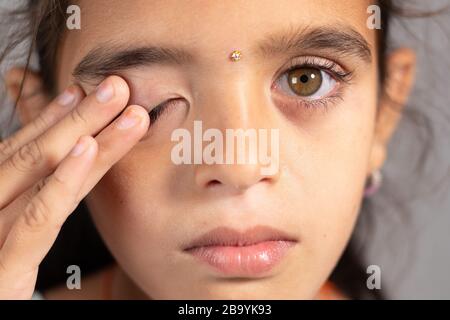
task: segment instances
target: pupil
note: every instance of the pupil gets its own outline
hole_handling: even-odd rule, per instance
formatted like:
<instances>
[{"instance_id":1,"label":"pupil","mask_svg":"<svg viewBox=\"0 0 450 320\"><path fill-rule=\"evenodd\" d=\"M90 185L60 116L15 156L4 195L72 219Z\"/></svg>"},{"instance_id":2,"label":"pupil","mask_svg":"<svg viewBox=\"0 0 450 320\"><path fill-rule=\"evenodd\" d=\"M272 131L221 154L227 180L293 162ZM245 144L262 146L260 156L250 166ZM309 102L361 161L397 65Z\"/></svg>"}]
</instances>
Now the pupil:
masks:
<instances>
[{"instance_id":1,"label":"pupil","mask_svg":"<svg viewBox=\"0 0 450 320\"><path fill-rule=\"evenodd\" d=\"M288 80L290 88L298 95L304 97L308 97L312 95L318 91L321 87L322 81L321 71L316 68L302 67L291 71L288 75Z\"/></svg>"}]
</instances>

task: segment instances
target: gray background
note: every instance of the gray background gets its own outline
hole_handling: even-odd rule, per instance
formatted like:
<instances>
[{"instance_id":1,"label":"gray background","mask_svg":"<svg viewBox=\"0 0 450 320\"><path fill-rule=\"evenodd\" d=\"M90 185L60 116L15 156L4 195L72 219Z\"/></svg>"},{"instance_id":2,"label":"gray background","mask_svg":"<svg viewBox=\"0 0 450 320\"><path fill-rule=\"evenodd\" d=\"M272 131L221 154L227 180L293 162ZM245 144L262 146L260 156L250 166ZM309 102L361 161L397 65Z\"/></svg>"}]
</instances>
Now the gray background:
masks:
<instances>
[{"instance_id":1,"label":"gray background","mask_svg":"<svg viewBox=\"0 0 450 320\"><path fill-rule=\"evenodd\" d=\"M408 114L404 116L390 146L389 158L383 171L385 177L382 189L374 199L375 213L360 217L355 233L355 239L362 239L367 245L362 252L368 265L373 264L381 267L383 288L388 294L388 298L401 299L443 299L450 299L450 190L449 186L450 174L450 45L450 13L424 19L419 18L397 19L393 21L391 47L408 46L415 49L419 57L419 66L415 88L407 108ZM423 1L401 1L401 3L413 3L418 7L430 10L450 1ZM11 110L11 103L6 101L0 109L0 128L4 135L8 133L3 123ZM423 119L414 115L416 111L425 115L431 125L431 136L424 128ZM10 65L19 63L13 57L0 67L0 74ZM0 7L10 7L19 1L7 0L0 0ZM429 147L426 160L421 160L420 155L424 146ZM4 26L0 31L1 43L9 30L8 26ZM0 97L4 97L3 86L0 82ZM389 199L394 191L397 199ZM418 170L416 164L422 165L424 169Z\"/></svg>"}]
</instances>

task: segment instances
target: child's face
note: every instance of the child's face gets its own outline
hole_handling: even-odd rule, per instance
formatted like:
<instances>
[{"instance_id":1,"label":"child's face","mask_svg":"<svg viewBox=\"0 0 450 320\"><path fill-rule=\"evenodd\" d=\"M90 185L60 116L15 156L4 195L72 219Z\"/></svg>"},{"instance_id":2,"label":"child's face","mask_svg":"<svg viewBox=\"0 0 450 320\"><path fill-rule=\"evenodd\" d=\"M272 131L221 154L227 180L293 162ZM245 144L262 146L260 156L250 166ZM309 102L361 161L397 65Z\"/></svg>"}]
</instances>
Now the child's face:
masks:
<instances>
[{"instance_id":1,"label":"child's face","mask_svg":"<svg viewBox=\"0 0 450 320\"><path fill-rule=\"evenodd\" d=\"M99 230L119 264L145 293L155 298L311 298L330 274L350 236L360 207L365 179L370 172L377 104L377 81L376 32L366 27L368 1L326 1L279 0L193 1L166 0L106 1L81 1L81 30L67 32L61 46L58 74L58 85L60 90L74 80L70 74L87 54L95 48L113 46L112 51L151 46L177 48L191 52L190 62L148 64L116 72L127 80L131 90L131 103L149 108L173 97L182 98L164 113L135 148L108 172L86 199ZM279 128L279 172L264 178L258 165L211 165L205 164L175 165L171 159L171 150L178 143L171 141L172 130L185 127L193 134L193 120L202 120L203 132L208 128L226 129ZM279 263L265 273L245 276L240 282L183 252L183 246L213 228L226 226L243 231L258 225L266 225L287 232L298 240ZM348 83L336 79L324 70L318 95L308 98L290 91L285 72L292 63L305 64L305 58L318 64L317 70L336 62L338 72L354 72ZM351 35L345 39L305 42L314 45L277 52L270 50L261 51L261 45L287 44L288 33L306 28L302 35L321 37L321 32L309 33L313 29L335 28L334 36ZM227 58L234 49L242 50L242 60L233 63ZM93 81L81 81L87 93L94 89ZM370 48L370 52L364 51L363 43L351 29L360 34ZM284 41L274 40L285 32Z\"/></svg>"}]
</instances>

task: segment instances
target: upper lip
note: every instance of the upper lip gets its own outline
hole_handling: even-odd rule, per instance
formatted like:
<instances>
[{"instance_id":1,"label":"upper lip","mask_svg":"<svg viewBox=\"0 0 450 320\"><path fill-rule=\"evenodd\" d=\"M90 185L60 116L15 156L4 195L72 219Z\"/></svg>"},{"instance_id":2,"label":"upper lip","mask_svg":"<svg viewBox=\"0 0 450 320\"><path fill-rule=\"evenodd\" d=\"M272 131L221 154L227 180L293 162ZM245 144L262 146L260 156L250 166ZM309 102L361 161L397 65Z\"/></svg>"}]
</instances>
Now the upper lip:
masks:
<instances>
[{"instance_id":1,"label":"upper lip","mask_svg":"<svg viewBox=\"0 0 450 320\"><path fill-rule=\"evenodd\" d=\"M265 241L280 241L280 240L297 242L297 239L293 236L274 228L260 225L246 230L244 232L240 232L234 229L227 227L218 227L204 234L190 243L184 250L192 249L197 247L212 246L246 246Z\"/></svg>"}]
</instances>

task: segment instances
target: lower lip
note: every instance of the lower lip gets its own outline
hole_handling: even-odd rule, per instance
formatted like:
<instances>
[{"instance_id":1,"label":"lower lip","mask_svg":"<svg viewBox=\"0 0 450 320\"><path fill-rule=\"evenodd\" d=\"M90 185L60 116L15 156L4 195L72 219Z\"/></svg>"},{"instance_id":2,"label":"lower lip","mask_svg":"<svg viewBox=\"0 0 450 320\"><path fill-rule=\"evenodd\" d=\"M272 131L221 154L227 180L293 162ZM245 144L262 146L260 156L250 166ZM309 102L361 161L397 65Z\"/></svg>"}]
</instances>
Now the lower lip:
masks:
<instances>
[{"instance_id":1,"label":"lower lip","mask_svg":"<svg viewBox=\"0 0 450 320\"><path fill-rule=\"evenodd\" d=\"M260 275L268 272L283 259L289 250L297 242L291 241L278 240L276 241L266 241L246 246L208 246L198 247L187 250L187 252L193 255L201 261L205 262L226 276L235 276L248 277Z\"/></svg>"}]
</instances>

